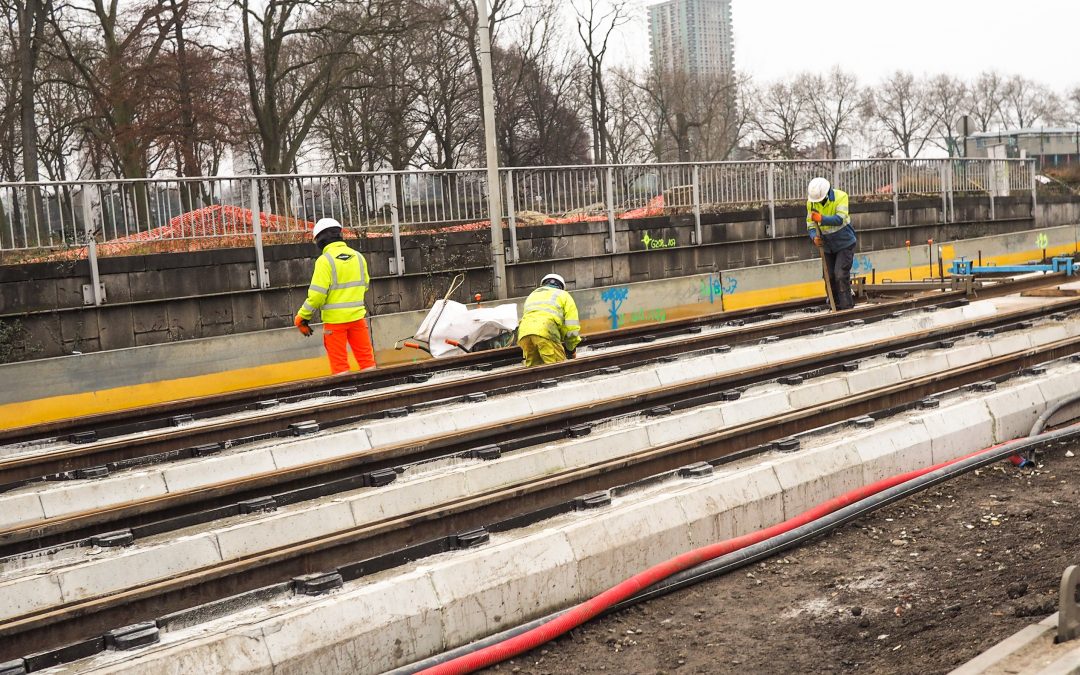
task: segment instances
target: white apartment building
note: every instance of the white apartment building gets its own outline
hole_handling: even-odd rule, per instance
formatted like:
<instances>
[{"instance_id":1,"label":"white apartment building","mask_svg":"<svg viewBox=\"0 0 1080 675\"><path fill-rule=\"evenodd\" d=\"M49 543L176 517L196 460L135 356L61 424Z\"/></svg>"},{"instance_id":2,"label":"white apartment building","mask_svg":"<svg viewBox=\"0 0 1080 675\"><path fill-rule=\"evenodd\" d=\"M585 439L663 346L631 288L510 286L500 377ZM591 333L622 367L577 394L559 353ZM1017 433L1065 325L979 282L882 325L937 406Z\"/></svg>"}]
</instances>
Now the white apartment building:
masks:
<instances>
[{"instance_id":1,"label":"white apartment building","mask_svg":"<svg viewBox=\"0 0 1080 675\"><path fill-rule=\"evenodd\" d=\"M652 66L663 70L682 71L692 75L733 76L733 44L731 14L731 0L666 0L648 7Z\"/></svg>"}]
</instances>

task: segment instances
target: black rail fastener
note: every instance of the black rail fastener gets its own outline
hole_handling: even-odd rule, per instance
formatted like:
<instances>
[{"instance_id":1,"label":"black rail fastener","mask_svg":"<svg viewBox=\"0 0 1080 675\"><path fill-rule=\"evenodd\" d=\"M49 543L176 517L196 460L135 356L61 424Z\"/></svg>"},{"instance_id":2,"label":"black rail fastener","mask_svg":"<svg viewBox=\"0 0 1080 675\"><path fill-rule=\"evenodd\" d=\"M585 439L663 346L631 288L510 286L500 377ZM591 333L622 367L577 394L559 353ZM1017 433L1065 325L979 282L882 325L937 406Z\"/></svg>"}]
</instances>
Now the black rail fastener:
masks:
<instances>
[{"instance_id":1,"label":"black rail fastener","mask_svg":"<svg viewBox=\"0 0 1080 675\"><path fill-rule=\"evenodd\" d=\"M917 404L918 409L932 409L940 407L940 400L932 397L928 397L920 400Z\"/></svg>"},{"instance_id":2,"label":"black rail fastener","mask_svg":"<svg viewBox=\"0 0 1080 675\"><path fill-rule=\"evenodd\" d=\"M1068 314L1063 312L1061 313L1056 313L1049 316L1052 320L1060 322L1067 320Z\"/></svg>"},{"instance_id":3,"label":"black rail fastener","mask_svg":"<svg viewBox=\"0 0 1080 675\"><path fill-rule=\"evenodd\" d=\"M1044 375L1047 371L1047 366L1044 364L1039 364L1026 368L1022 371L1024 375Z\"/></svg>"},{"instance_id":4,"label":"black rail fastener","mask_svg":"<svg viewBox=\"0 0 1080 675\"><path fill-rule=\"evenodd\" d=\"M578 497L573 500L574 510L584 510L603 507L610 505L612 500L610 491L602 490Z\"/></svg>"},{"instance_id":5,"label":"black rail fastener","mask_svg":"<svg viewBox=\"0 0 1080 675\"><path fill-rule=\"evenodd\" d=\"M407 407L398 407L387 409L384 413L385 418L399 418L407 416L410 412Z\"/></svg>"},{"instance_id":6,"label":"black rail fastener","mask_svg":"<svg viewBox=\"0 0 1080 675\"><path fill-rule=\"evenodd\" d=\"M778 320L783 318L783 314L778 312L774 312L769 314L765 317L770 320Z\"/></svg>"},{"instance_id":7,"label":"black rail fastener","mask_svg":"<svg viewBox=\"0 0 1080 675\"><path fill-rule=\"evenodd\" d=\"M318 422L313 419L289 424L289 430L292 436L302 436L316 433L320 430Z\"/></svg>"},{"instance_id":8,"label":"black rail fastener","mask_svg":"<svg viewBox=\"0 0 1080 675\"><path fill-rule=\"evenodd\" d=\"M331 591L342 587L344 582L341 574L337 571L329 572L315 573L292 578L294 592L299 595L315 596L327 593Z\"/></svg>"},{"instance_id":9,"label":"black rail fastener","mask_svg":"<svg viewBox=\"0 0 1080 675\"><path fill-rule=\"evenodd\" d=\"M102 634L98 636L52 650L41 652L25 657L25 667L27 672L34 672L55 666L80 660L105 651L105 638Z\"/></svg>"},{"instance_id":10,"label":"black rail fastener","mask_svg":"<svg viewBox=\"0 0 1080 675\"><path fill-rule=\"evenodd\" d=\"M469 455L471 458L485 460L492 460L500 458L502 453L501 448L497 445L488 445L470 450Z\"/></svg>"},{"instance_id":11,"label":"black rail fastener","mask_svg":"<svg viewBox=\"0 0 1080 675\"><path fill-rule=\"evenodd\" d=\"M369 472L364 474L364 485L370 487L379 487L387 485L395 481L397 477L397 471L393 468L386 468Z\"/></svg>"},{"instance_id":12,"label":"black rail fastener","mask_svg":"<svg viewBox=\"0 0 1080 675\"><path fill-rule=\"evenodd\" d=\"M939 308L938 306L934 305L929 305L924 307L923 306L922 311L925 313L929 313L936 312Z\"/></svg>"},{"instance_id":13,"label":"black rail fastener","mask_svg":"<svg viewBox=\"0 0 1080 675\"><path fill-rule=\"evenodd\" d=\"M75 444L82 444L95 442L98 439L96 431L90 430L92 431L86 431L74 433L69 436L69 442Z\"/></svg>"},{"instance_id":14,"label":"black rail fastener","mask_svg":"<svg viewBox=\"0 0 1080 675\"><path fill-rule=\"evenodd\" d=\"M732 347L729 345L721 345L713 348L713 353L720 354L728 353L732 351Z\"/></svg>"},{"instance_id":15,"label":"black rail fastener","mask_svg":"<svg viewBox=\"0 0 1080 675\"><path fill-rule=\"evenodd\" d=\"M550 388L554 388L558 386L558 380L554 378L546 378L539 381L539 388L546 389Z\"/></svg>"},{"instance_id":16,"label":"black rail fastener","mask_svg":"<svg viewBox=\"0 0 1080 675\"><path fill-rule=\"evenodd\" d=\"M117 650L128 650L160 642L160 631L155 621L147 621L108 631L104 636L106 647Z\"/></svg>"},{"instance_id":17,"label":"black rail fastener","mask_svg":"<svg viewBox=\"0 0 1080 675\"><path fill-rule=\"evenodd\" d=\"M194 422L194 417L190 414L180 414L170 418L170 424L174 427L178 427L184 424L190 423Z\"/></svg>"},{"instance_id":18,"label":"black rail fastener","mask_svg":"<svg viewBox=\"0 0 1080 675\"><path fill-rule=\"evenodd\" d=\"M657 338L657 336L652 334L647 334L639 337L638 340L639 343L647 343L654 342Z\"/></svg>"},{"instance_id":19,"label":"black rail fastener","mask_svg":"<svg viewBox=\"0 0 1080 675\"><path fill-rule=\"evenodd\" d=\"M616 365L601 368L599 372L606 374L615 374L621 372L621 368Z\"/></svg>"},{"instance_id":20,"label":"black rail fastener","mask_svg":"<svg viewBox=\"0 0 1080 675\"><path fill-rule=\"evenodd\" d=\"M90 537L90 543L95 546L106 548L121 547L130 545L134 543L134 536L131 530L119 530Z\"/></svg>"},{"instance_id":21,"label":"black rail fastener","mask_svg":"<svg viewBox=\"0 0 1080 675\"><path fill-rule=\"evenodd\" d=\"M733 401L741 399L742 392L737 390L726 390L721 393L721 400L726 401Z\"/></svg>"},{"instance_id":22,"label":"black rail fastener","mask_svg":"<svg viewBox=\"0 0 1080 675\"><path fill-rule=\"evenodd\" d=\"M421 383L426 382L431 379L432 375L431 373L415 373L407 376L406 381L409 383Z\"/></svg>"},{"instance_id":23,"label":"black rail fastener","mask_svg":"<svg viewBox=\"0 0 1080 675\"><path fill-rule=\"evenodd\" d=\"M1080 362L1080 354L1075 354L1071 356L1070 355L1069 360L1074 363Z\"/></svg>"},{"instance_id":24,"label":"black rail fastener","mask_svg":"<svg viewBox=\"0 0 1080 675\"><path fill-rule=\"evenodd\" d=\"M192 457L202 457L218 453L224 448L220 443L213 443L211 444L206 444L192 447L190 452Z\"/></svg>"},{"instance_id":25,"label":"black rail fastener","mask_svg":"<svg viewBox=\"0 0 1080 675\"><path fill-rule=\"evenodd\" d=\"M244 515L260 512L277 510L277 502L273 496L265 496L238 502L239 514Z\"/></svg>"},{"instance_id":26,"label":"black rail fastener","mask_svg":"<svg viewBox=\"0 0 1080 675\"><path fill-rule=\"evenodd\" d=\"M665 416L671 414L672 410L670 406L657 406L646 411L649 417L654 417Z\"/></svg>"},{"instance_id":27,"label":"black rail fastener","mask_svg":"<svg viewBox=\"0 0 1080 675\"><path fill-rule=\"evenodd\" d=\"M841 365L842 372L853 372L859 370L860 366L859 362L855 361L851 362L847 362Z\"/></svg>"},{"instance_id":28,"label":"black rail fastener","mask_svg":"<svg viewBox=\"0 0 1080 675\"><path fill-rule=\"evenodd\" d=\"M1018 329L1028 329L1034 327L1034 322L1029 320L1023 320L1016 323L1015 326Z\"/></svg>"},{"instance_id":29,"label":"black rail fastener","mask_svg":"<svg viewBox=\"0 0 1080 675\"><path fill-rule=\"evenodd\" d=\"M853 425L858 428L872 428L875 424L875 418L868 416L861 416L863 417L856 418L851 421Z\"/></svg>"},{"instance_id":30,"label":"black rail fastener","mask_svg":"<svg viewBox=\"0 0 1080 675\"><path fill-rule=\"evenodd\" d=\"M734 319L726 322L725 325L729 327L739 327L744 326L746 322L741 319Z\"/></svg>"},{"instance_id":31,"label":"black rail fastener","mask_svg":"<svg viewBox=\"0 0 1080 675\"><path fill-rule=\"evenodd\" d=\"M691 326L685 330L686 333L691 334L699 334L703 331L701 326Z\"/></svg>"},{"instance_id":32,"label":"black rail fastener","mask_svg":"<svg viewBox=\"0 0 1080 675\"><path fill-rule=\"evenodd\" d=\"M817 326L816 327L812 327L806 331L810 334L817 335L824 334L826 331L825 327Z\"/></svg>"},{"instance_id":33,"label":"black rail fastener","mask_svg":"<svg viewBox=\"0 0 1080 675\"><path fill-rule=\"evenodd\" d=\"M971 387L978 392L984 392L995 391L997 388L997 383L991 380L985 381L976 383Z\"/></svg>"},{"instance_id":34,"label":"black rail fastener","mask_svg":"<svg viewBox=\"0 0 1080 675\"><path fill-rule=\"evenodd\" d=\"M768 344L778 342L780 338L774 335L770 335L763 338L759 341L759 344Z\"/></svg>"},{"instance_id":35,"label":"black rail fastener","mask_svg":"<svg viewBox=\"0 0 1080 675\"><path fill-rule=\"evenodd\" d=\"M461 550L473 548L486 544L490 541L490 533L483 527L454 535L451 536L450 544L453 549L457 550Z\"/></svg>"},{"instance_id":36,"label":"black rail fastener","mask_svg":"<svg viewBox=\"0 0 1080 675\"><path fill-rule=\"evenodd\" d=\"M677 476L681 478L704 478L713 475L714 471L714 467L710 464L706 462L698 462L677 469Z\"/></svg>"},{"instance_id":37,"label":"black rail fastener","mask_svg":"<svg viewBox=\"0 0 1080 675\"><path fill-rule=\"evenodd\" d=\"M855 327L864 325L865 321L861 319L852 319L847 322L847 327Z\"/></svg>"},{"instance_id":38,"label":"black rail fastener","mask_svg":"<svg viewBox=\"0 0 1080 675\"><path fill-rule=\"evenodd\" d=\"M590 434L592 429L592 424L580 424L571 426L567 430L567 434L569 438L579 438Z\"/></svg>"},{"instance_id":39,"label":"black rail fastener","mask_svg":"<svg viewBox=\"0 0 1080 675\"><path fill-rule=\"evenodd\" d=\"M13 660L0 663L0 675L24 675L27 673L25 660L20 658L20 659Z\"/></svg>"},{"instance_id":40,"label":"black rail fastener","mask_svg":"<svg viewBox=\"0 0 1080 675\"><path fill-rule=\"evenodd\" d=\"M487 393L483 392L475 392L465 395L465 401L474 403L486 401L488 397Z\"/></svg>"},{"instance_id":41,"label":"black rail fastener","mask_svg":"<svg viewBox=\"0 0 1080 675\"><path fill-rule=\"evenodd\" d=\"M797 438L784 438L775 442L776 449L782 452L793 452L801 448L801 441Z\"/></svg>"},{"instance_id":42,"label":"black rail fastener","mask_svg":"<svg viewBox=\"0 0 1080 675\"><path fill-rule=\"evenodd\" d=\"M803 383L805 379L802 375L791 375L787 376L783 376L777 379L777 381L779 384L791 386L798 385Z\"/></svg>"},{"instance_id":43,"label":"black rail fastener","mask_svg":"<svg viewBox=\"0 0 1080 675\"><path fill-rule=\"evenodd\" d=\"M884 318L891 319L897 319L901 317L903 313L899 312L893 312L886 314Z\"/></svg>"},{"instance_id":44,"label":"black rail fastener","mask_svg":"<svg viewBox=\"0 0 1080 675\"><path fill-rule=\"evenodd\" d=\"M665 355L658 358L658 361L662 363L668 363L677 361L679 357L675 355Z\"/></svg>"},{"instance_id":45,"label":"black rail fastener","mask_svg":"<svg viewBox=\"0 0 1080 675\"><path fill-rule=\"evenodd\" d=\"M887 353L887 358L892 359L902 359L907 357L911 353L907 350L900 349L902 350L897 350L891 351Z\"/></svg>"},{"instance_id":46,"label":"black rail fastener","mask_svg":"<svg viewBox=\"0 0 1080 675\"><path fill-rule=\"evenodd\" d=\"M74 478L79 479L98 479L108 477L110 473L108 466L99 466L76 469L74 473Z\"/></svg>"},{"instance_id":47,"label":"black rail fastener","mask_svg":"<svg viewBox=\"0 0 1080 675\"><path fill-rule=\"evenodd\" d=\"M260 400L255 404L255 408L261 410L272 408L280 404L277 399Z\"/></svg>"},{"instance_id":48,"label":"black rail fastener","mask_svg":"<svg viewBox=\"0 0 1080 675\"><path fill-rule=\"evenodd\" d=\"M945 339L939 341L935 344L935 348L940 349L949 349L956 345L956 340L952 339Z\"/></svg>"},{"instance_id":49,"label":"black rail fastener","mask_svg":"<svg viewBox=\"0 0 1080 675\"><path fill-rule=\"evenodd\" d=\"M993 329L982 329L977 332L977 336L983 338L990 338L996 336L996 331Z\"/></svg>"},{"instance_id":50,"label":"black rail fastener","mask_svg":"<svg viewBox=\"0 0 1080 675\"><path fill-rule=\"evenodd\" d=\"M357 394L359 390L357 386L349 386L347 387L342 387L331 390L330 395L338 397L351 396Z\"/></svg>"}]
</instances>

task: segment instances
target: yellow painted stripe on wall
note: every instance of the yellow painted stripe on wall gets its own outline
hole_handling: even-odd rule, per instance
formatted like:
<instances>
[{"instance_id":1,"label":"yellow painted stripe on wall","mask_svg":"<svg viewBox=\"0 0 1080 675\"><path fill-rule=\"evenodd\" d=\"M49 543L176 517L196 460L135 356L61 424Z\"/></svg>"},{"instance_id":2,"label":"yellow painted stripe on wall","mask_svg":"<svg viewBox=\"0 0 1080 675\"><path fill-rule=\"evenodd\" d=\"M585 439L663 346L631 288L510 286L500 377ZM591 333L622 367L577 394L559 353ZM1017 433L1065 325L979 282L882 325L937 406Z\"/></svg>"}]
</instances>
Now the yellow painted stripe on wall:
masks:
<instances>
[{"instance_id":1,"label":"yellow painted stripe on wall","mask_svg":"<svg viewBox=\"0 0 1080 675\"><path fill-rule=\"evenodd\" d=\"M318 377L330 374L328 364L325 358L313 358L158 382L120 387L93 392L58 396L23 402L0 405L0 429L5 429L94 414L124 410L181 399L209 395ZM722 308L727 311L814 297L823 297L825 292L823 280L741 292L722 296ZM715 304L699 303L665 309L667 318L674 319L717 311L721 307L719 302ZM1042 256L1041 249L984 258L984 264L989 262L999 265L1020 264ZM413 350L388 350L377 353L377 360L382 365L418 360L418 353ZM877 280L908 281L908 267L900 269L877 271ZM583 320L583 331L587 333L609 329L610 325L605 318ZM921 279L937 273L928 265L912 267L912 277ZM1075 250L1075 244L1047 248L1047 256L1067 254Z\"/></svg>"}]
</instances>

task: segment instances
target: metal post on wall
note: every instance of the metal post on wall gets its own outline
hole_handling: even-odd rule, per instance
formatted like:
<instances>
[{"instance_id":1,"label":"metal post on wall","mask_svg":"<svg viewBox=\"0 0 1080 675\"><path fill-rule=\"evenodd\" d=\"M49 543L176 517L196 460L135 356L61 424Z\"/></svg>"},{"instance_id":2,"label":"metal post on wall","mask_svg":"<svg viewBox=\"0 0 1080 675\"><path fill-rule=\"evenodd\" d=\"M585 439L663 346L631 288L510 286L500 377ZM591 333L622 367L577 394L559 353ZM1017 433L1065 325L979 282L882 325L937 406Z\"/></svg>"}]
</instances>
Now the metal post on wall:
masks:
<instances>
[{"instance_id":1,"label":"metal post on wall","mask_svg":"<svg viewBox=\"0 0 1080 675\"><path fill-rule=\"evenodd\" d=\"M104 301L104 290L101 285L98 261L96 237L97 230L94 226L90 192L92 186L84 184L82 192L82 208L84 223L84 230L87 242L88 259L90 274L90 285L83 287L84 304L102 305Z\"/></svg>"},{"instance_id":2,"label":"metal post on wall","mask_svg":"<svg viewBox=\"0 0 1080 675\"><path fill-rule=\"evenodd\" d=\"M775 164L770 162L768 166L767 177L767 194L769 210L769 226L767 234L774 239L777 235L776 229L775 208Z\"/></svg>"},{"instance_id":3,"label":"metal post on wall","mask_svg":"<svg viewBox=\"0 0 1080 675\"><path fill-rule=\"evenodd\" d=\"M948 199L946 185L946 164L942 161L939 165L939 180L942 204L942 222L948 222Z\"/></svg>"},{"instance_id":4,"label":"metal post on wall","mask_svg":"<svg viewBox=\"0 0 1080 675\"><path fill-rule=\"evenodd\" d=\"M956 220L953 185L955 170L954 172L955 167L951 159L946 161L946 180L948 199L948 205L949 215L948 222L955 222Z\"/></svg>"},{"instance_id":5,"label":"metal post on wall","mask_svg":"<svg viewBox=\"0 0 1080 675\"><path fill-rule=\"evenodd\" d=\"M699 168L697 164L692 165L692 205L694 217L695 229L695 244L702 245L702 235L699 184Z\"/></svg>"},{"instance_id":6,"label":"metal post on wall","mask_svg":"<svg viewBox=\"0 0 1080 675\"><path fill-rule=\"evenodd\" d=\"M514 193L513 170L508 170L506 174L505 193L505 198L506 210L508 217L508 225L510 240L511 262L516 264L519 260L516 232L516 222Z\"/></svg>"},{"instance_id":7,"label":"metal post on wall","mask_svg":"<svg viewBox=\"0 0 1080 675\"><path fill-rule=\"evenodd\" d=\"M270 288L268 269L265 265L265 261L262 235L261 214L259 203L257 179L250 179L250 186L249 205L251 213L251 221L256 259L256 268L250 276L251 288Z\"/></svg>"},{"instance_id":8,"label":"metal post on wall","mask_svg":"<svg viewBox=\"0 0 1080 675\"><path fill-rule=\"evenodd\" d=\"M397 276L404 276L404 264L401 247L399 215L398 210L398 186L397 184L398 174L390 172L389 177L390 183L389 190L391 203L390 207L394 253L394 257L391 261L390 269L390 273Z\"/></svg>"},{"instance_id":9,"label":"metal post on wall","mask_svg":"<svg viewBox=\"0 0 1080 675\"><path fill-rule=\"evenodd\" d=\"M988 188L990 212L990 221L996 220L995 205L995 194L998 186L999 174L994 160L987 160L988 164L988 171L989 177L988 184Z\"/></svg>"},{"instance_id":10,"label":"metal post on wall","mask_svg":"<svg viewBox=\"0 0 1080 675\"><path fill-rule=\"evenodd\" d=\"M891 163L892 199L893 205L893 226L898 228L899 224L899 173L898 168L899 160L893 160Z\"/></svg>"},{"instance_id":11,"label":"metal post on wall","mask_svg":"<svg viewBox=\"0 0 1080 675\"><path fill-rule=\"evenodd\" d=\"M616 244L615 213L614 208L614 184L613 167L608 166L606 170L605 191L605 202L607 209L608 224L610 245L610 253L615 254L617 249Z\"/></svg>"},{"instance_id":12,"label":"metal post on wall","mask_svg":"<svg viewBox=\"0 0 1080 675\"><path fill-rule=\"evenodd\" d=\"M1028 162L1030 178L1031 201L1032 215L1033 220L1036 216L1037 200L1037 185L1035 160L1031 158Z\"/></svg>"}]
</instances>

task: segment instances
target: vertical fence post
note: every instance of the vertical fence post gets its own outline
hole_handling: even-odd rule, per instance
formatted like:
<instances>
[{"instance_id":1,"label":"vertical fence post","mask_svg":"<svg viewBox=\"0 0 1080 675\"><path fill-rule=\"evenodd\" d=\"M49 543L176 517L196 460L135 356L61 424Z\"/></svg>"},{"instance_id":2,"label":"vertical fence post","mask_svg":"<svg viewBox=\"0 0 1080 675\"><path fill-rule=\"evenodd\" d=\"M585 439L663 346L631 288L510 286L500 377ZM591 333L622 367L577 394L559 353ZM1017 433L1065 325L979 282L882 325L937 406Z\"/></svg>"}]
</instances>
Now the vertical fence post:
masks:
<instances>
[{"instance_id":1,"label":"vertical fence post","mask_svg":"<svg viewBox=\"0 0 1080 675\"><path fill-rule=\"evenodd\" d=\"M775 164L771 162L768 164L767 177L767 193L769 213L768 237L777 238L775 212Z\"/></svg>"},{"instance_id":2,"label":"vertical fence post","mask_svg":"<svg viewBox=\"0 0 1080 675\"><path fill-rule=\"evenodd\" d=\"M947 180L948 210L950 215L948 222L956 222L953 185L955 172L955 165L951 159L946 160L946 176Z\"/></svg>"},{"instance_id":3,"label":"vertical fence post","mask_svg":"<svg viewBox=\"0 0 1080 675\"><path fill-rule=\"evenodd\" d=\"M82 191L82 209L84 221L84 230L87 242L88 260L90 275L90 292L89 296L96 307L103 304L103 299L98 262L96 238L96 230L94 224L91 200L91 184L84 184ZM84 303L88 304L87 295L84 290Z\"/></svg>"},{"instance_id":4,"label":"vertical fence post","mask_svg":"<svg viewBox=\"0 0 1080 675\"><path fill-rule=\"evenodd\" d=\"M890 164L891 166L891 171L893 214L893 226L898 228L899 224L899 169L898 171L899 160L893 159Z\"/></svg>"},{"instance_id":5,"label":"vertical fence post","mask_svg":"<svg viewBox=\"0 0 1080 675\"><path fill-rule=\"evenodd\" d=\"M1030 177L1031 205L1031 211L1032 219L1034 220L1036 216L1037 200L1037 185L1035 159L1027 160Z\"/></svg>"},{"instance_id":6,"label":"vertical fence post","mask_svg":"<svg viewBox=\"0 0 1080 675\"><path fill-rule=\"evenodd\" d=\"M510 239L511 257L511 262L516 264L519 260L516 231L516 221L514 191L513 171L508 169L506 173L505 194L505 201L508 218L508 226Z\"/></svg>"},{"instance_id":7,"label":"vertical fence post","mask_svg":"<svg viewBox=\"0 0 1080 675\"><path fill-rule=\"evenodd\" d=\"M994 160L989 159L987 160L989 204L990 208L990 221L996 220L995 205L995 195L1000 177Z\"/></svg>"},{"instance_id":8,"label":"vertical fence post","mask_svg":"<svg viewBox=\"0 0 1080 675\"><path fill-rule=\"evenodd\" d=\"M398 276L404 276L404 263L401 249L399 216L398 209L398 189L397 182L398 174L391 172L389 176L390 211L391 215L392 233L394 249L394 257L390 266L390 274Z\"/></svg>"},{"instance_id":9,"label":"vertical fence post","mask_svg":"<svg viewBox=\"0 0 1080 675\"><path fill-rule=\"evenodd\" d=\"M614 201L614 184L613 167L610 166L606 168L605 189L605 203L607 210L608 225L610 245L610 253L613 254L617 252L616 239Z\"/></svg>"},{"instance_id":10,"label":"vertical fence post","mask_svg":"<svg viewBox=\"0 0 1080 675\"><path fill-rule=\"evenodd\" d=\"M251 279L251 288L270 288L268 271L265 266L265 261L262 237L262 229L260 207L258 193L258 180L253 178L250 182L249 206L251 213L251 221L256 259L256 267Z\"/></svg>"},{"instance_id":11,"label":"vertical fence post","mask_svg":"<svg viewBox=\"0 0 1080 675\"><path fill-rule=\"evenodd\" d=\"M692 207L694 216L695 238L695 242L698 246L702 244L701 209L701 204L699 188L699 166L695 163L692 167Z\"/></svg>"},{"instance_id":12,"label":"vertical fence post","mask_svg":"<svg viewBox=\"0 0 1080 675\"><path fill-rule=\"evenodd\" d=\"M940 161L939 166L939 185L942 203L942 217L941 222L948 223L948 199L946 185L946 165L944 161Z\"/></svg>"}]
</instances>

